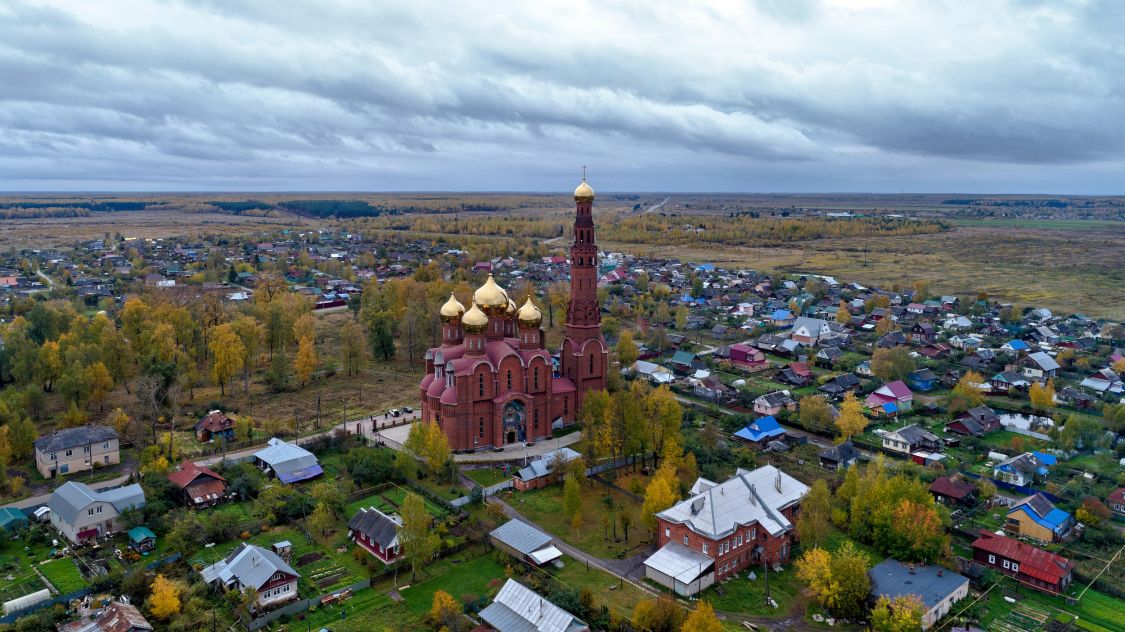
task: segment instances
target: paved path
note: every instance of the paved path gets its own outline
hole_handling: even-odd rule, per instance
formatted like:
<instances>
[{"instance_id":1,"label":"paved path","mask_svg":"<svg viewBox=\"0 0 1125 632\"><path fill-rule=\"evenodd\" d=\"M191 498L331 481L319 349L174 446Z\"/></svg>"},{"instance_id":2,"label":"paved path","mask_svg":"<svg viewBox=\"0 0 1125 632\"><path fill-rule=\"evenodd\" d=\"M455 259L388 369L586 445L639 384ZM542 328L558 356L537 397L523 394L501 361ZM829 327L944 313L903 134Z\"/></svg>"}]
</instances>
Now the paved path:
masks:
<instances>
[{"instance_id":1,"label":"paved path","mask_svg":"<svg viewBox=\"0 0 1125 632\"><path fill-rule=\"evenodd\" d=\"M506 446L500 451L485 450L477 452L454 455L454 460L459 463L497 463L524 460L528 460L555 450L572 445L581 439L582 435L581 430L556 438L540 441L531 446L527 446L523 444L513 444ZM410 431L411 423L378 431L374 436L388 446L400 451Z\"/></svg>"}]
</instances>

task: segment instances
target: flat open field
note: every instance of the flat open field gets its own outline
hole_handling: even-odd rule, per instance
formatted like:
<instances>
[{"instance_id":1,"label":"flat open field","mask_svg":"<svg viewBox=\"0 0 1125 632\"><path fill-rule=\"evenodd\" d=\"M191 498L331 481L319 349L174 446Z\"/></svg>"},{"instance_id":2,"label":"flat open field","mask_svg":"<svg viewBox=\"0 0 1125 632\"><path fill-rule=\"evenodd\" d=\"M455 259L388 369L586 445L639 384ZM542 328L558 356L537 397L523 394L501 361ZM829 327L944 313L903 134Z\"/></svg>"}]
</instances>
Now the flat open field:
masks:
<instances>
[{"instance_id":1,"label":"flat open field","mask_svg":"<svg viewBox=\"0 0 1125 632\"><path fill-rule=\"evenodd\" d=\"M928 280L933 293L971 295L985 290L990 296L1021 304L1045 306L1065 313L1080 312L1095 317L1120 318L1125 311L1125 254L1125 223L1074 220L1055 227L1018 227L1009 222L984 222L956 227L938 234L810 240L781 246L758 248L702 244L691 247L663 247L624 243L601 243L602 248L655 256L676 256L686 261L711 262L718 266L742 266L762 271L807 272L838 276L841 281L852 280L868 284L908 287L917 279Z\"/></svg>"},{"instance_id":2,"label":"flat open field","mask_svg":"<svg viewBox=\"0 0 1125 632\"><path fill-rule=\"evenodd\" d=\"M4 235L4 249L34 248L71 246L82 241L101 237L106 233L120 233L126 237L151 239L202 234L246 235L270 232L285 228L314 228L320 225L318 220L288 215L276 218L214 213L187 213L176 211L145 210L94 214L86 217L7 219L0 222Z\"/></svg>"}]
</instances>

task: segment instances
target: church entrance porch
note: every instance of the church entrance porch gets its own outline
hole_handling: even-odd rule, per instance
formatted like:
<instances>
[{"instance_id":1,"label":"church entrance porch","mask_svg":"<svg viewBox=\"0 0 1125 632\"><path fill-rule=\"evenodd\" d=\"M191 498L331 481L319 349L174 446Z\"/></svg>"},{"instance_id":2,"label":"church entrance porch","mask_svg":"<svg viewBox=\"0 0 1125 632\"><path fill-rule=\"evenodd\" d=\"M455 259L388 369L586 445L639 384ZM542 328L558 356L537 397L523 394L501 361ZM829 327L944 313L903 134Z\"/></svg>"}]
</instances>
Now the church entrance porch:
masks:
<instances>
[{"instance_id":1,"label":"church entrance porch","mask_svg":"<svg viewBox=\"0 0 1125 632\"><path fill-rule=\"evenodd\" d=\"M523 443L527 441L526 430L527 409L523 401L515 399L506 403L502 411L502 415L503 429L505 444Z\"/></svg>"}]
</instances>

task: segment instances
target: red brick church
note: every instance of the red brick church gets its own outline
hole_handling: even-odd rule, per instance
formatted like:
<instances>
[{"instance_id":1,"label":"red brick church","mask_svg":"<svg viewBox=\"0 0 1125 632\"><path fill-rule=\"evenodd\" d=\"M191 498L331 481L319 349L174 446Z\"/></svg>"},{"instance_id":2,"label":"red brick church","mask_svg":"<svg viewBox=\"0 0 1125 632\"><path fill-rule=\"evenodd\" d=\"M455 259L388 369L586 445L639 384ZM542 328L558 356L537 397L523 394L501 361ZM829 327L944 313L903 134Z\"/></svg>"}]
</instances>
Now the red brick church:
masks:
<instances>
[{"instance_id":1,"label":"red brick church","mask_svg":"<svg viewBox=\"0 0 1125 632\"><path fill-rule=\"evenodd\" d=\"M576 213L570 257L571 280L563 343L555 358L544 347L541 313L530 298L519 308L492 276L474 292L469 310L453 295L441 308L442 345L426 351L426 374L420 385L422 420L437 422L448 437L452 450L462 451L533 442L551 437L553 422L573 423L588 391L605 389L608 353L601 331L600 310L597 295L597 250L592 212L594 192L584 179L575 191Z\"/></svg>"}]
</instances>

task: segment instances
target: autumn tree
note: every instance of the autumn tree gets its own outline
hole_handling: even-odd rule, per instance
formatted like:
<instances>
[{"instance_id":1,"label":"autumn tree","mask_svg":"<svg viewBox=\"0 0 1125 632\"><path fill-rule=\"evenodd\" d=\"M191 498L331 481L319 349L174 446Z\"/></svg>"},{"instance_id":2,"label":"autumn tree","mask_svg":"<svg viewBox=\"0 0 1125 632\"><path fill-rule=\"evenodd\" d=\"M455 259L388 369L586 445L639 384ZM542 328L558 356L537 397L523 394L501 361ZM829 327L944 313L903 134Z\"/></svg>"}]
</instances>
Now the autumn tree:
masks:
<instances>
[{"instance_id":1,"label":"autumn tree","mask_svg":"<svg viewBox=\"0 0 1125 632\"><path fill-rule=\"evenodd\" d=\"M312 337L307 336L300 339L297 354L294 360L294 372L297 378L303 386L306 384L316 367L318 362L315 348L315 344Z\"/></svg>"},{"instance_id":2,"label":"autumn tree","mask_svg":"<svg viewBox=\"0 0 1125 632\"><path fill-rule=\"evenodd\" d=\"M962 376L952 390L947 403L947 409L950 415L957 415L967 410L984 404L985 400L984 392L978 387L985 382L981 375L970 370Z\"/></svg>"},{"instance_id":3,"label":"autumn tree","mask_svg":"<svg viewBox=\"0 0 1125 632\"><path fill-rule=\"evenodd\" d=\"M154 618L165 621L170 619L180 612L181 603L180 598L181 590L173 581L169 580L162 574L158 574L152 583L150 595L146 603L149 611Z\"/></svg>"},{"instance_id":4,"label":"autumn tree","mask_svg":"<svg viewBox=\"0 0 1125 632\"><path fill-rule=\"evenodd\" d=\"M832 413L826 399L820 395L810 395L802 398L799 403L799 419L802 426L808 429L826 431L832 427L833 422Z\"/></svg>"},{"instance_id":5,"label":"autumn tree","mask_svg":"<svg viewBox=\"0 0 1125 632\"><path fill-rule=\"evenodd\" d=\"M851 322L851 314L847 302L841 299L835 318L836 322L843 325L849 325Z\"/></svg>"},{"instance_id":6,"label":"autumn tree","mask_svg":"<svg viewBox=\"0 0 1125 632\"><path fill-rule=\"evenodd\" d=\"M443 471L451 457L451 451L448 439L437 423L429 421L415 422L410 429L404 447L414 455L425 463L428 472L432 475L438 475Z\"/></svg>"},{"instance_id":7,"label":"autumn tree","mask_svg":"<svg viewBox=\"0 0 1125 632\"><path fill-rule=\"evenodd\" d=\"M670 507L679 500L679 483L673 464L666 459L664 464L659 468L652 478L646 490L644 501L642 507L642 513L646 526L653 530L656 526L655 514L660 512Z\"/></svg>"},{"instance_id":8,"label":"autumn tree","mask_svg":"<svg viewBox=\"0 0 1125 632\"><path fill-rule=\"evenodd\" d=\"M444 590L437 590L433 596L431 608L424 619L434 630L443 630L451 632L455 632L466 627L463 623L463 607L454 597Z\"/></svg>"},{"instance_id":9,"label":"autumn tree","mask_svg":"<svg viewBox=\"0 0 1125 632\"><path fill-rule=\"evenodd\" d=\"M429 562L438 549L440 542L440 536L431 530L432 517L426 508L423 499L418 495L411 492L406 495L400 510L402 525L400 529L400 540L404 557L408 560L411 566L412 581L417 580L417 572L423 564Z\"/></svg>"},{"instance_id":10,"label":"autumn tree","mask_svg":"<svg viewBox=\"0 0 1125 632\"><path fill-rule=\"evenodd\" d=\"M852 392L848 392L841 403L839 414L835 422L839 435L836 443L841 443L862 432L866 428L868 421L863 411L863 405Z\"/></svg>"},{"instance_id":11,"label":"autumn tree","mask_svg":"<svg viewBox=\"0 0 1125 632\"><path fill-rule=\"evenodd\" d=\"M692 611L685 620L680 632L722 632L723 626L709 602L701 601L695 610Z\"/></svg>"},{"instance_id":12,"label":"autumn tree","mask_svg":"<svg viewBox=\"0 0 1125 632\"><path fill-rule=\"evenodd\" d=\"M242 373L244 392L248 394L249 386L249 381L257 361L261 344L265 336L265 328L254 316L242 316L231 322L230 327L238 337L242 345Z\"/></svg>"},{"instance_id":13,"label":"autumn tree","mask_svg":"<svg viewBox=\"0 0 1125 632\"><path fill-rule=\"evenodd\" d=\"M294 322L292 328L293 339L299 341L310 337L315 343L316 335L316 318L310 313L305 313L298 317Z\"/></svg>"},{"instance_id":14,"label":"autumn tree","mask_svg":"<svg viewBox=\"0 0 1125 632\"><path fill-rule=\"evenodd\" d=\"M1037 381L1032 383L1029 390L1029 396L1033 409L1040 412L1044 412L1050 410L1055 404L1055 391L1053 378L1049 378L1045 385Z\"/></svg>"},{"instance_id":15,"label":"autumn tree","mask_svg":"<svg viewBox=\"0 0 1125 632\"><path fill-rule=\"evenodd\" d=\"M819 546L827 536L831 526L830 522L831 510L831 495L827 483L824 479L817 479L811 487L801 504L801 511L796 526L800 540L803 544L811 546Z\"/></svg>"},{"instance_id":16,"label":"autumn tree","mask_svg":"<svg viewBox=\"0 0 1125 632\"><path fill-rule=\"evenodd\" d=\"M352 376L358 373L367 357L367 347L368 343L362 327L359 323L353 320L348 320L340 327L340 344L341 362L348 376Z\"/></svg>"},{"instance_id":17,"label":"autumn tree","mask_svg":"<svg viewBox=\"0 0 1125 632\"><path fill-rule=\"evenodd\" d=\"M324 537L332 530L332 526L336 523L336 517L326 503L322 502L317 504L314 510L308 517L306 521L306 525L311 533L317 537Z\"/></svg>"},{"instance_id":18,"label":"autumn tree","mask_svg":"<svg viewBox=\"0 0 1125 632\"><path fill-rule=\"evenodd\" d=\"M845 543L834 553L830 554L817 547L808 550L797 562L797 576L809 586L819 603L838 617L851 619L861 617L865 609L864 603L870 591L870 580L868 576L869 563L865 554L850 541Z\"/></svg>"},{"instance_id":19,"label":"autumn tree","mask_svg":"<svg viewBox=\"0 0 1125 632\"><path fill-rule=\"evenodd\" d=\"M876 321L875 328L875 333L878 337L882 337L892 332L895 324L888 314Z\"/></svg>"},{"instance_id":20,"label":"autumn tree","mask_svg":"<svg viewBox=\"0 0 1125 632\"><path fill-rule=\"evenodd\" d=\"M896 346L896 347L876 349L871 359L870 364L873 375L885 382L903 379L915 369L915 363L908 348L904 346Z\"/></svg>"},{"instance_id":21,"label":"autumn tree","mask_svg":"<svg viewBox=\"0 0 1125 632\"><path fill-rule=\"evenodd\" d=\"M581 525L582 509L582 499L580 487L577 477L572 473L568 473L565 478L563 489L563 510L565 515L569 517L575 530L579 529Z\"/></svg>"},{"instance_id":22,"label":"autumn tree","mask_svg":"<svg viewBox=\"0 0 1125 632\"><path fill-rule=\"evenodd\" d=\"M625 329L620 334L616 347L617 356L622 368L630 367L638 358L639 354L638 348L631 330Z\"/></svg>"},{"instance_id":23,"label":"autumn tree","mask_svg":"<svg viewBox=\"0 0 1125 632\"><path fill-rule=\"evenodd\" d=\"M632 621L636 629L648 632L679 632L686 618L686 612L669 596L663 594L655 599L645 599L637 603L633 612Z\"/></svg>"},{"instance_id":24,"label":"autumn tree","mask_svg":"<svg viewBox=\"0 0 1125 632\"><path fill-rule=\"evenodd\" d=\"M8 468L11 463L11 459L12 453L10 437L10 429L7 425L0 428L0 485L7 483Z\"/></svg>"},{"instance_id":25,"label":"autumn tree","mask_svg":"<svg viewBox=\"0 0 1125 632\"><path fill-rule=\"evenodd\" d=\"M4 428L8 433L8 440L12 459L19 461L29 457L33 454L33 446L38 434L35 426L26 415L16 415Z\"/></svg>"},{"instance_id":26,"label":"autumn tree","mask_svg":"<svg viewBox=\"0 0 1125 632\"><path fill-rule=\"evenodd\" d=\"M220 386L221 394L225 397L225 384L242 369L245 358L245 349L241 340L230 324L222 324L212 329L209 347L213 359L211 373L213 381Z\"/></svg>"},{"instance_id":27,"label":"autumn tree","mask_svg":"<svg viewBox=\"0 0 1125 632\"><path fill-rule=\"evenodd\" d=\"M101 412L106 398L114 387L114 381L109 371L103 362L99 361L88 365L85 369L85 380L90 389L89 394L89 401L97 406Z\"/></svg>"},{"instance_id":28,"label":"autumn tree","mask_svg":"<svg viewBox=\"0 0 1125 632\"><path fill-rule=\"evenodd\" d=\"M924 612L924 607L920 599L915 595L903 595L897 596L891 599L882 594L878 599L871 612L870 620L872 632L916 632L922 629L922 620Z\"/></svg>"}]
</instances>

